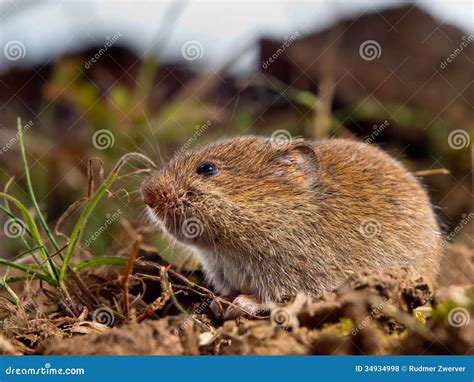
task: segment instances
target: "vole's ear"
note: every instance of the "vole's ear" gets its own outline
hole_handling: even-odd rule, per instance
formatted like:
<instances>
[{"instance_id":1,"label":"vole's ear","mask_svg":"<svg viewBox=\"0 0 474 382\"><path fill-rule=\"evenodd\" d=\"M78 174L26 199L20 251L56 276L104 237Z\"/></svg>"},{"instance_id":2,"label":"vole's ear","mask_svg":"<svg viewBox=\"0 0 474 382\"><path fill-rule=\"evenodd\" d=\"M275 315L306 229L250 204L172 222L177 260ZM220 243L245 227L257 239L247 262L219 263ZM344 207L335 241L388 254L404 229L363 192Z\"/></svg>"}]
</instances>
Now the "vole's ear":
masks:
<instances>
[{"instance_id":1,"label":"vole's ear","mask_svg":"<svg viewBox=\"0 0 474 382\"><path fill-rule=\"evenodd\" d=\"M312 142L301 139L295 139L287 145L287 147L282 148L272 157L271 161L276 164L280 164L280 171L285 171L283 167L285 167L288 171L288 166L296 166L304 176L306 181L313 185L317 184L320 178L321 168L321 160Z\"/></svg>"}]
</instances>

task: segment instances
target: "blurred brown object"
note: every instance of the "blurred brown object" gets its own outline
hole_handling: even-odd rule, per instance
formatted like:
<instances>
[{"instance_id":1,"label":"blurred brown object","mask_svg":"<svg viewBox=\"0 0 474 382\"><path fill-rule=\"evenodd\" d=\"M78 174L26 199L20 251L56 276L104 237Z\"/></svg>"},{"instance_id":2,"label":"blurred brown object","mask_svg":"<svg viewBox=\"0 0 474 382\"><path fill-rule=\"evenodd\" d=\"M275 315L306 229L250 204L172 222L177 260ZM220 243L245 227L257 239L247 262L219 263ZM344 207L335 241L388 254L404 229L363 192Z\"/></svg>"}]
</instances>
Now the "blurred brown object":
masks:
<instances>
[{"instance_id":1,"label":"blurred brown object","mask_svg":"<svg viewBox=\"0 0 474 382\"><path fill-rule=\"evenodd\" d=\"M302 37L286 48L278 58L279 63L266 67L264 72L302 90L314 90L315 86L320 87L327 72L325 62L331 62L336 86L334 97L334 105L348 105L373 97L384 103L398 103L426 111L436 119L440 118L450 122L455 126L470 130L474 127L473 109L474 105L474 72L471 67L474 60L474 45L469 43L471 36L467 36L460 30L436 20L415 5L408 5L401 7L388 9L344 20L325 30ZM261 40L261 57L262 61L274 54L282 44L281 41ZM366 56L362 51L364 44L371 42L373 51L366 50ZM334 53L332 47L338 45L336 60L331 57ZM444 62L452 53L457 56L449 62ZM335 28L341 32L333 38ZM455 53L456 48L460 49L462 53Z\"/></svg>"},{"instance_id":2,"label":"blurred brown object","mask_svg":"<svg viewBox=\"0 0 474 382\"><path fill-rule=\"evenodd\" d=\"M474 249L470 248L465 245L458 243L453 244L449 243L445 246L445 251L441 262L440 273L438 277L438 283L440 287L446 287L452 285L468 285L474 283Z\"/></svg>"}]
</instances>

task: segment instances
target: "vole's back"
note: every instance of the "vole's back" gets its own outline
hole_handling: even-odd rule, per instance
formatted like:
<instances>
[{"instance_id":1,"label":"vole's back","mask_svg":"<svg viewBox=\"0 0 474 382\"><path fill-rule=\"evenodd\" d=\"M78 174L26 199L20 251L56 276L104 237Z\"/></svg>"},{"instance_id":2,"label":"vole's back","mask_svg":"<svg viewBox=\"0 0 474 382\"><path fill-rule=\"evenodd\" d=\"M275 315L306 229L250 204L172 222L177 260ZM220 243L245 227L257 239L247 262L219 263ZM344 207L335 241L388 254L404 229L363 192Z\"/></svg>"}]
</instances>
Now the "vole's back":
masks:
<instances>
[{"instance_id":1,"label":"vole's back","mask_svg":"<svg viewBox=\"0 0 474 382\"><path fill-rule=\"evenodd\" d=\"M426 192L414 177L399 163L377 148L361 143L345 140L327 140L316 144L316 150L321 157L322 167L322 180L325 190L324 207L320 209L325 211L327 218L325 223L326 229L337 237L337 245L345 255L337 256L338 265L345 270L355 270L365 267L389 267L399 265L406 265L412 268L414 276L418 274L433 277L437 272L441 248L439 228Z\"/></svg>"}]
</instances>

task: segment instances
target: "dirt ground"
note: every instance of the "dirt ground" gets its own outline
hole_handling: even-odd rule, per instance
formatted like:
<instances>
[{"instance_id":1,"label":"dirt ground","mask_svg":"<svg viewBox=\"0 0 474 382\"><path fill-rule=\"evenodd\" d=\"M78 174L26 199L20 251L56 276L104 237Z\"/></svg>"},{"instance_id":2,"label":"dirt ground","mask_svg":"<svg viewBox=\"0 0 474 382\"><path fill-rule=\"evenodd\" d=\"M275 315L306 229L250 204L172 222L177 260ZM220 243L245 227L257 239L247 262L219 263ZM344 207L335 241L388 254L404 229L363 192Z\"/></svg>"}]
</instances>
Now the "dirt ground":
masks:
<instances>
[{"instance_id":1,"label":"dirt ground","mask_svg":"<svg viewBox=\"0 0 474 382\"><path fill-rule=\"evenodd\" d=\"M286 304L274 306L269 315L260 317L243 317L223 322L212 315L210 305L217 297L208 289L199 284L199 274L183 274L146 256L140 257L135 264L127 296L123 291L123 278L118 271L83 275L85 282L96 286L92 291L100 306L92 311L83 306L66 304L56 292L39 285L30 285L20 311L2 301L3 329L0 338L0 354L304 354L473 354L474 344L473 299L474 251L466 246L449 244L437 285L432 285L423 278L413 281L408 280L404 269L384 271L368 271L353 275L341 286L332 292L313 300L301 295ZM124 309L124 297L129 307ZM220 298L222 305L230 303Z\"/></svg>"}]
</instances>

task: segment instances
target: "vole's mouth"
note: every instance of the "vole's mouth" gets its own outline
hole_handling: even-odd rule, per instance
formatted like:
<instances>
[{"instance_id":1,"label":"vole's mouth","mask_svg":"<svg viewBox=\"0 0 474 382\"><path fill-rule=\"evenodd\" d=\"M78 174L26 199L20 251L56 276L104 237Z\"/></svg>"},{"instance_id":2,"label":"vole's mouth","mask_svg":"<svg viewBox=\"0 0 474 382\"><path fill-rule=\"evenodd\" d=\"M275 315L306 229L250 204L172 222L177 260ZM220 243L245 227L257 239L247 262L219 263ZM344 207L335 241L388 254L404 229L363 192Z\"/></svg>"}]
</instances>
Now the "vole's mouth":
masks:
<instances>
[{"instance_id":1,"label":"vole's mouth","mask_svg":"<svg viewBox=\"0 0 474 382\"><path fill-rule=\"evenodd\" d=\"M204 233L204 224L202 220L198 218L189 216L183 216L173 211L169 211L165 214L158 212L155 208L147 207L148 214L151 220L166 232L172 235L178 240L186 242L193 242L198 240Z\"/></svg>"},{"instance_id":2,"label":"vole's mouth","mask_svg":"<svg viewBox=\"0 0 474 382\"><path fill-rule=\"evenodd\" d=\"M142 197L147 207L148 215L152 221L156 223L163 231L171 235L180 241L190 243L195 243L202 239L205 225L203 220L196 216L194 209L190 209L191 201L195 196L195 191L184 188L159 187L153 183L153 179L144 182L141 188Z\"/></svg>"}]
</instances>

